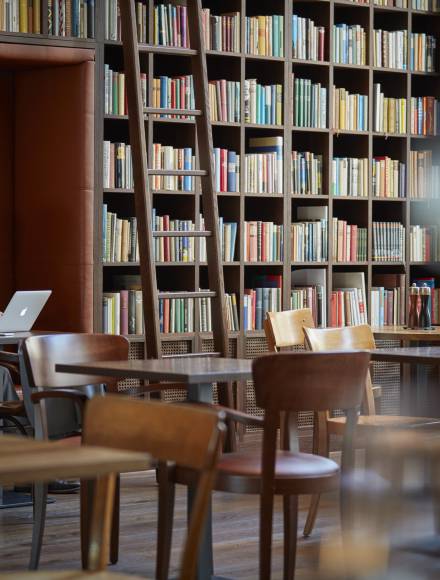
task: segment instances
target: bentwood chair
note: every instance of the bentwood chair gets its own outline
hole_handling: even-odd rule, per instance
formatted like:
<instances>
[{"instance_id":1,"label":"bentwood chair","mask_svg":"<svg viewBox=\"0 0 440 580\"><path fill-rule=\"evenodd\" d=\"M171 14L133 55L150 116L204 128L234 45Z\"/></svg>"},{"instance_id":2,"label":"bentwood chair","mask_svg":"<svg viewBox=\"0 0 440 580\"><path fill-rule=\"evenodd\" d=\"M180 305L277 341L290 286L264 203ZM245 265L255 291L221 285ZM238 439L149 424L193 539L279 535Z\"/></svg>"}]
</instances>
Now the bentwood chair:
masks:
<instances>
[{"instance_id":1,"label":"bentwood chair","mask_svg":"<svg viewBox=\"0 0 440 580\"><path fill-rule=\"evenodd\" d=\"M80 362L112 360L124 360L128 358L128 342L123 336L99 334L52 334L54 335L33 336L25 340L20 353L24 370L22 384L25 398L30 398L34 406L34 420L35 438L40 439L56 438L60 445L75 446L81 444L81 411L88 398L94 394L103 392L103 384L107 392L117 392L117 379L105 376L72 375L55 372L55 364L59 362ZM30 565L30 569L37 569L40 557L46 517L47 485L37 483L34 487L34 521ZM81 530L83 562L86 565L87 519L87 484L81 484ZM114 519L112 529L111 562L115 563L118 558L119 516L119 490L115 495ZM50 431L55 419L58 432L55 437ZM59 420L60 414L64 420Z\"/></svg>"},{"instance_id":2,"label":"bentwood chair","mask_svg":"<svg viewBox=\"0 0 440 580\"><path fill-rule=\"evenodd\" d=\"M83 444L148 453L159 461L159 472L166 474L168 464L183 466L197 473L198 483L186 541L183 550L178 578L182 580L194 580L196 576L196 566L200 542L215 474L217 460L221 449L222 436L225 428L222 414L208 408L190 404L180 405L110 396L106 397L96 397L87 402L83 435ZM105 550L101 550L102 544L91 543L89 547L88 572L39 572L0 575L0 579L31 580L129 580L135 577L105 572L107 562ZM167 505L169 494L173 495L174 484L167 478L159 477L159 521L163 511L172 518ZM98 499L106 502L110 511L113 504L112 497ZM111 521L111 514L106 512L106 521L103 526Z\"/></svg>"},{"instance_id":3,"label":"bentwood chair","mask_svg":"<svg viewBox=\"0 0 440 580\"><path fill-rule=\"evenodd\" d=\"M413 428L440 428L440 419L436 418L417 417L394 415L376 415L375 400L370 372L368 372L363 391L362 413L359 418L356 430L356 447L364 447L368 437L380 430L388 428ZM304 332L308 346L312 351L317 352L351 349L372 349L376 347L373 333L369 325L364 325L336 328L318 329L305 327ZM345 417L331 417L327 411L317 422L318 453L325 456L329 455L329 438L330 434L341 435L345 428ZM312 500L303 535L308 536L313 529L319 505L319 496L314 496Z\"/></svg>"},{"instance_id":4,"label":"bentwood chair","mask_svg":"<svg viewBox=\"0 0 440 580\"><path fill-rule=\"evenodd\" d=\"M339 489L340 471L338 464L328 458L308 453L300 453L295 419L298 412L311 411L317 412L339 408L346 409L348 419L344 431L342 469L344 473L352 467L352 441L369 365L369 353L359 352L323 354L307 352L271 354L254 360L253 364L256 404L264 410L262 449L251 452L237 452L224 454L219 461L214 489L225 492L260 495L260 516L259 579L270 580L272 535L273 501L275 495L283 495L284 525L284 579L289 580L294 579L297 536L298 495L313 494ZM195 483L195 475L189 470L177 469L174 475L176 482L188 485ZM285 430L288 435L282 442L282 449L277 451L277 432L282 415L286 425ZM343 494L341 503L344 522L348 517L349 503ZM254 418L249 416L249 423L254 424Z\"/></svg>"}]
</instances>

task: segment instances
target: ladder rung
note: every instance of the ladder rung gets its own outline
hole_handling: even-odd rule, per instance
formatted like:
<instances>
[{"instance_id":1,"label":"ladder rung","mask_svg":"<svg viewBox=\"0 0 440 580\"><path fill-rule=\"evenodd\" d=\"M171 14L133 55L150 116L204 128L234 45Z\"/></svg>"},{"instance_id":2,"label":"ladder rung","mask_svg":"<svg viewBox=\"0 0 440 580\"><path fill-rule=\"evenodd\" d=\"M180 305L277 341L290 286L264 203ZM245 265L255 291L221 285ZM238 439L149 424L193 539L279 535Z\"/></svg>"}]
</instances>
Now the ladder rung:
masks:
<instances>
[{"instance_id":1,"label":"ladder rung","mask_svg":"<svg viewBox=\"0 0 440 580\"><path fill-rule=\"evenodd\" d=\"M197 54L197 50L193 49L178 47L168 46L164 46L145 44L139 44L139 51L141 52L163 54L177 55L181 54L183 56L192 56Z\"/></svg>"},{"instance_id":2,"label":"ladder rung","mask_svg":"<svg viewBox=\"0 0 440 580\"><path fill-rule=\"evenodd\" d=\"M175 292L171 291L169 292L159 292L158 295L159 299L171 299L178 298L176 299L187 298L196 298L215 297L216 293L213 291L181 291L183 292L175 291Z\"/></svg>"},{"instance_id":3,"label":"ladder rung","mask_svg":"<svg viewBox=\"0 0 440 580\"><path fill-rule=\"evenodd\" d=\"M147 107L143 109L145 114L160 114L184 116L202 116L202 111L198 109L181 109L163 108Z\"/></svg>"},{"instance_id":4,"label":"ladder rung","mask_svg":"<svg viewBox=\"0 0 440 580\"><path fill-rule=\"evenodd\" d=\"M184 358L205 357L203 358L212 357L220 357L222 353L218 352L204 352L200 353L187 353L168 355L163 355L162 358L167 359L180 358Z\"/></svg>"},{"instance_id":5,"label":"ladder rung","mask_svg":"<svg viewBox=\"0 0 440 580\"><path fill-rule=\"evenodd\" d=\"M189 230L189 231L153 231L153 237L200 237L198 238L206 237L210 237L213 233L210 231L194 231Z\"/></svg>"},{"instance_id":6,"label":"ladder rung","mask_svg":"<svg viewBox=\"0 0 440 580\"><path fill-rule=\"evenodd\" d=\"M148 169L148 175L169 176L198 176L200 177L208 175L208 172L205 170L178 170L168 169L170 170L164 169Z\"/></svg>"}]
</instances>

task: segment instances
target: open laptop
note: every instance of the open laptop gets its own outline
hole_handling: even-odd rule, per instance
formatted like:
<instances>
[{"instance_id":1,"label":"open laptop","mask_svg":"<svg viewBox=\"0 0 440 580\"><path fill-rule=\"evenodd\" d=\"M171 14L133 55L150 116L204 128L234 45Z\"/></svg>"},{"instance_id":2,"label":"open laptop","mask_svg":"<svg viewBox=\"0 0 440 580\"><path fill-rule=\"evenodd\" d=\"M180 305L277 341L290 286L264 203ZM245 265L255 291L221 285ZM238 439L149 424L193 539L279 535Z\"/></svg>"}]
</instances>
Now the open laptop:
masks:
<instances>
[{"instance_id":1,"label":"open laptop","mask_svg":"<svg viewBox=\"0 0 440 580\"><path fill-rule=\"evenodd\" d=\"M0 334L4 333L25 332L29 331L32 327L47 301L52 292L51 290L39 290L35 291L17 291L13 296L0 319Z\"/></svg>"}]
</instances>

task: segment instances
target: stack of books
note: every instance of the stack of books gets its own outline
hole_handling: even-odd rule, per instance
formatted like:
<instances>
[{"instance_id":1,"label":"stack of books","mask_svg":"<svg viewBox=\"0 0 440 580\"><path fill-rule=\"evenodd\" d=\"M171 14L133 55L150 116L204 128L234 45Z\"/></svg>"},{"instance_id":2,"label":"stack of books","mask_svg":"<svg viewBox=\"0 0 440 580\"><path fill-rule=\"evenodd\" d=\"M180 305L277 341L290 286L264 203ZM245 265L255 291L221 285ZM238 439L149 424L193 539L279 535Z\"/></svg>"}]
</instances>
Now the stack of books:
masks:
<instances>
[{"instance_id":1,"label":"stack of books","mask_svg":"<svg viewBox=\"0 0 440 580\"><path fill-rule=\"evenodd\" d=\"M309 79L296 78L292 74L293 88L293 124L298 127L327 128L327 89L319 83L314 83Z\"/></svg>"},{"instance_id":2,"label":"stack of books","mask_svg":"<svg viewBox=\"0 0 440 580\"><path fill-rule=\"evenodd\" d=\"M131 217L127 219L120 218L117 214L109 211L107 204L103 204L102 242L103 262L115 263L128 262L138 262L139 256L137 226L137 221L135 217Z\"/></svg>"},{"instance_id":3,"label":"stack of books","mask_svg":"<svg viewBox=\"0 0 440 580\"><path fill-rule=\"evenodd\" d=\"M21 0L3 0L0 4L0 31L26 33L41 33L41 0L27 0L24 2Z\"/></svg>"},{"instance_id":4,"label":"stack of books","mask_svg":"<svg viewBox=\"0 0 440 580\"><path fill-rule=\"evenodd\" d=\"M260 85L256 79L246 79L244 86L244 122L262 125L268 124L271 125L282 125L283 119L282 114L283 90L281 84L269 85Z\"/></svg>"},{"instance_id":5,"label":"stack of books","mask_svg":"<svg viewBox=\"0 0 440 580\"><path fill-rule=\"evenodd\" d=\"M368 323L367 309L366 304L365 281L363 272L343 273L338 273L333 274L333 290L331 294L330 313L330 319L329 323L330 327L335 327L350 326Z\"/></svg>"},{"instance_id":6,"label":"stack of books","mask_svg":"<svg viewBox=\"0 0 440 580\"><path fill-rule=\"evenodd\" d=\"M190 48L187 17L187 7L183 5L163 4L154 5L153 36L153 42L158 45L179 47L186 48Z\"/></svg>"},{"instance_id":7,"label":"stack of books","mask_svg":"<svg viewBox=\"0 0 440 580\"><path fill-rule=\"evenodd\" d=\"M223 79L209 81L209 98L211 121L232 122L240 122L241 118L240 101L241 101L240 86L240 81L228 81Z\"/></svg>"},{"instance_id":8,"label":"stack of books","mask_svg":"<svg viewBox=\"0 0 440 580\"><path fill-rule=\"evenodd\" d=\"M202 19L205 47L206 50L211 50L229 52L240 52L240 12L234 12L227 14L217 15L211 14L209 7L202 9Z\"/></svg>"},{"instance_id":9,"label":"stack of books","mask_svg":"<svg viewBox=\"0 0 440 580\"><path fill-rule=\"evenodd\" d=\"M394 160L386 156L372 158L372 193L374 197L395 198L402 198L406 197L406 168L405 164L398 160Z\"/></svg>"},{"instance_id":10,"label":"stack of books","mask_svg":"<svg viewBox=\"0 0 440 580\"><path fill-rule=\"evenodd\" d=\"M323 195L322 177L323 171L323 156L312 152L304 152L292 151L291 186L292 195Z\"/></svg>"},{"instance_id":11,"label":"stack of books","mask_svg":"<svg viewBox=\"0 0 440 580\"><path fill-rule=\"evenodd\" d=\"M191 170L196 167L196 163L192 148L188 147L184 148L175 148L171 146L158 143L153 143L153 151L152 168L164 170ZM159 190L190 191L194 191L195 179L193 176L160 176L156 175L152 177L152 189Z\"/></svg>"},{"instance_id":12,"label":"stack of books","mask_svg":"<svg viewBox=\"0 0 440 580\"><path fill-rule=\"evenodd\" d=\"M407 58L408 50L408 35L407 30L387 31L388 30L375 29L373 32L374 36L373 43L373 66L377 67L398 69L403 70L407 70L408 66Z\"/></svg>"},{"instance_id":13,"label":"stack of books","mask_svg":"<svg viewBox=\"0 0 440 580\"><path fill-rule=\"evenodd\" d=\"M381 90L380 82L373 85L373 106L374 113L373 128L375 132L398 134L405 134L407 130L406 121L407 113L406 98L399 98L385 97Z\"/></svg>"},{"instance_id":14,"label":"stack of books","mask_svg":"<svg viewBox=\"0 0 440 580\"><path fill-rule=\"evenodd\" d=\"M432 164L432 150L421 150L419 151L410 151L410 180L409 189L411 198L425 198L427 199L440 197L440 166Z\"/></svg>"},{"instance_id":15,"label":"stack of books","mask_svg":"<svg viewBox=\"0 0 440 580\"><path fill-rule=\"evenodd\" d=\"M247 262L274 262L283 260L283 249L284 245L283 238L283 226L274 224L273 222L251 221L244 221L244 260Z\"/></svg>"},{"instance_id":16,"label":"stack of books","mask_svg":"<svg viewBox=\"0 0 440 580\"><path fill-rule=\"evenodd\" d=\"M109 65L106 64L104 74L104 114L109 115L127 115L128 111L125 84L125 73L111 70ZM147 107L147 78L145 73L141 73L140 78L141 82L143 105Z\"/></svg>"},{"instance_id":17,"label":"stack of books","mask_svg":"<svg viewBox=\"0 0 440 580\"><path fill-rule=\"evenodd\" d=\"M244 193L275 193L279 194L283 192L283 137L256 137L249 139L249 153L245 154L244 181Z\"/></svg>"},{"instance_id":18,"label":"stack of books","mask_svg":"<svg viewBox=\"0 0 440 580\"><path fill-rule=\"evenodd\" d=\"M324 61L325 45L325 28L322 26L316 26L314 21L308 18L301 17L294 14L292 17L292 57L296 59L316 61Z\"/></svg>"},{"instance_id":19,"label":"stack of books","mask_svg":"<svg viewBox=\"0 0 440 580\"><path fill-rule=\"evenodd\" d=\"M363 131L368 130L368 95L353 94L349 93L345 88L338 88L333 85L333 109L332 114L334 130Z\"/></svg>"},{"instance_id":20,"label":"stack of books","mask_svg":"<svg viewBox=\"0 0 440 580\"><path fill-rule=\"evenodd\" d=\"M133 178L132 158L130 145L125 143L112 143L109 141L104 141L103 150L103 188L113 188L132 189L134 185Z\"/></svg>"},{"instance_id":21,"label":"stack of books","mask_svg":"<svg viewBox=\"0 0 440 580\"><path fill-rule=\"evenodd\" d=\"M434 36L423 33L411 33L410 40L410 68L412 71L425 72L435 72L436 68L436 54L437 48L436 37Z\"/></svg>"},{"instance_id":22,"label":"stack of books","mask_svg":"<svg viewBox=\"0 0 440 580\"><path fill-rule=\"evenodd\" d=\"M155 260L158 262L194 262L195 258L195 248L194 237L188 237L154 237L154 246ZM157 211L153 207L152 214L152 227L153 231L163 232L168 231L191 231L195 229L193 220L171 219L169 215L157 215Z\"/></svg>"},{"instance_id":23,"label":"stack of books","mask_svg":"<svg viewBox=\"0 0 440 580\"><path fill-rule=\"evenodd\" d=\"M225 222L223 217L219 217L218 224L218 228L221 252L221 258L223 262L233 262L235 259L235 252L237 236L237 228L238 224L235 222ZM206 238L200 238L200 262L207 262L206 243ZM200 216L201 231L205 231L205 224L203 216Z\"/></svg>"},{"instance_id":24,"label":"stack of books","mask_svg":"<svg viewBox=\"0 0 440 580\"><path fill-rule=\"evenodd\" d=\"M434 12L438 12L440 9L440 4L439 0L412 0L412 1L411 5L414 10Z\"/></svg>"},{"instance_id":25,"label":"stack of books","mask_svg":"<svg viewBox=\"0 0 440 580\"><path fill-rule=\"evenodd\" d=\"M373 261L384 262L401 262L405 261L405 228L400 222L373 222L373 234L372 257Z\"/></svg>"},{"instance_id":26,"label":"stack of books","mask_svg":"<svg viewBox=\"0 0 440 580\"><path fill-rule=\"evenodd\" d=\"M297 209L297 216L298 220L303 220L291 224L291 258L293 262L324 262L328 260L328 206L299 206Z\"/></svg>"},{"instance_id":27,"label":"stack of books","mask_svg":"<svg viewBox=\"0 0 440 580\"><path fill-rule=\"evenodd\" d=\"M245 52L249 54L263 56L284 57L284 17L280 15L272 15L266 16L253 16L245 18Z\"/></svg>"},{"instance_id":28,"label":"stack of books","mask_svg":"<svg viewBox=\"0 0 440 580\"><path fill-rule=\"evenodd\" d=\"M406 305L405 296L405 274L373 274L373 284L370 294L370 317L372 326L393 326L405 324Z\"/></svg>"},{"instance_id":29,"label":"stack of books","mask_svg":"<svg viewBox=\"0 0 440 580\"><path fill-rule=\"evenodd\" d=\"M416 262L437 262L440 258L440 228L436 225L429 225L425 226L417 225L410 225L410 260Z\"/></svg>"},{"instance_id":30,"label":"stack of books","mask_svg":"<svg viewBox=\"0 0 440 580\"><path fill-rule=\"evenodd\" d=\"M141 289L123 290L112 292L103 292L103 310L102 314L103 326L103 332L108 334L139 335L144 334L144 329L142 303L142 292Z\"/></svg>"},{"instance_id":31,"label":"stack of books","mask_svg":"<svg viewBox=\"0 0 440 580\"><path fill-rule=\"evenodd\" d=\"M343 64L366 65L366 34L364 28L357 24L350 25L348 24L333 24L333 40L332 53L334 62Z\"/></svg>"},{"instance_id":32,"label":"stack of books","mask_svg":"<svg viewBox=\"0 0 440 580\"><path fill-rule=\"evenodd\" d=\"M105 0L104 7L104 36L106 40L118 41L121 40L121 25L119 7L119 0ZM147 0L136 0L135 4L136 24L139 43L148 43L148 4Z\"/></svg>"},{"instance_id":33,"label":"stack of books","mask_svg":"<svg viewBox=\"0 0 440 580\"><path fill-rule=\"evenodd\" d=\"M237 298L235 293L230 294L226 292L225 296L227 329L232 332L237 332L240 330L239 326L239 322L237 302ZM200 332L212 332L211 301L210 297L199 299L199 310Z\"/></svg>"},{"instance_id":34,"label":"stack of books","mask_svg":"<svg viewBox=\"0 0 440 580\"><path fill-rule=\"evenodd\" d=\"M331 187L332 195L336 197L368 197L368 158L346 158L334 157L332 163L332 182Z\"/></svg>"},{"instance_id":35,"label":"stack of books","mask_svg":"<svg viewBox=\"0 0 440 580\"><path fill-rule=\"evenodd\" d=\"M263 330L263 321L266 317L266 313L270 311L282 311L282 295L281 291L282 279L282 275L261 275L255 277L254 283L255 287L251 289L245 289L244 293L243 328L245 331L254 330Z\"/></svg>"},{"instance_id":36,"label":"stack of books","mask_svg":"<svg viewBox=\"0 0 440 580\"><path fill-rule=\"evenodd\" d=\"M423 97L411 97L410 102L410 126L411 134L416 135L438 135L440 132L440 100L438 100L433 96L425 96Z\"/></svg>"},{"instance_id":37,"label":"stack of books","mask_svg":"<svg viewBox=\"0 0 440 580\"><path fill-rule=\"evenodd\" d=\"M332 221L333 229L333 258L334 262L363 262L367 260L367 228L361 227L357 225L350 225L344 220L334 217Z\"/></svg>"},{"instance_id":38,"label":"stack of books","mask_svg":"<svg viewBox=\"0 0 440 580\"><path fill-rule=\"evenodd\" d=\"M184 75L176 77L161 76L153 79L152 88L152 107L157 108L188 109L194 109L195 107L193 79L192 75ZM159 115L160 117L169 118L175 118L175 115ZM178 118L190 118L192 117L183 115Z\"/></svg>"},{"instance_id":39,"label":"stack of books","mask_svg":"<svg viewBox=\"0 0 440 580\"><path fill-rule=\"evenodd\" d=\"M235 151L214 147L214 170L215 188L216 192L238 192L240 188L240 156Z\"/></svg>"}]
</instances>

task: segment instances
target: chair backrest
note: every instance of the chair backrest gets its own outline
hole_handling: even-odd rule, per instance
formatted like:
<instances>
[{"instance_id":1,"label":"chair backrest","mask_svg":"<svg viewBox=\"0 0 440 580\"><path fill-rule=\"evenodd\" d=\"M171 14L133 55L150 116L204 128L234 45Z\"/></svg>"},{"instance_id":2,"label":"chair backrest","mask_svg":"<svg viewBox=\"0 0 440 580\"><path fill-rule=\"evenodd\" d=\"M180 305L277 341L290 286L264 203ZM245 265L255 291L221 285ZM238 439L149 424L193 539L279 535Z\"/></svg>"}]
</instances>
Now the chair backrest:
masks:
<instances>
[{"instance_id":1,"label":"chair backrest","mask_svg":"<svg viewBox=\"0 0 440 580\"><path fill-rule=\"evenodd\" d=\"M117 384L115 377L88 375L78 375L55 372L56 363L65 363L114 360L127 360L129 344L126 338L118 335L71 333L73 334L57 334L37 336L33 336L25 340L22 346L23 358L30 387L38 389L69 387L75 386L105 384L108 391L115 391Z\"/></svg>"},{"instance_id":2,"label":"chair backrest","mask_svg":"<svg viewBox=\"0 0 440 580\"><path fill-rule=\"evenodd\" d=\"M310 349L315 352L322 351L348 349L375 349L375 343L374 336L369 325L365 324L363 325L324 329L306 328L304 330L306 341ZM366 414L375 414L375 405L370 372L369 372L365 383L364 394L363 409Z\"/></svg>"},{"instance_id":3,"label":"chair backrest","mask_svg":"<svg viewBox=\"0 0 440 580\"><path fill-rule=\"evenodd\" d=\"M109 395L105 397L96 397L87 403L83 433L83 442L87 445L96 445L149 453L162 462L171 462L200 471L199 482L186 543L184 548L180 576L181 580L195 579L197 555L209 500L215 476L216 461L221 450L222 433L225 429L223 413L211 409L194 405L180 405L149 401L143 401Z\"/></svg>"},{"instance_id":4,"label":"chair backrest","mask_svg":"<svg viewBox=\"0 0 440 580\"><path fill-rule=\"evenodd\" d=\"M289 348L297 346L303 346L305 342L303 327L315 327L311 308L300 309L277 312L267 312L267 316L263 324L270 352L271 351L277 351L283 348Z\"/></svg>"}]
</instances>

